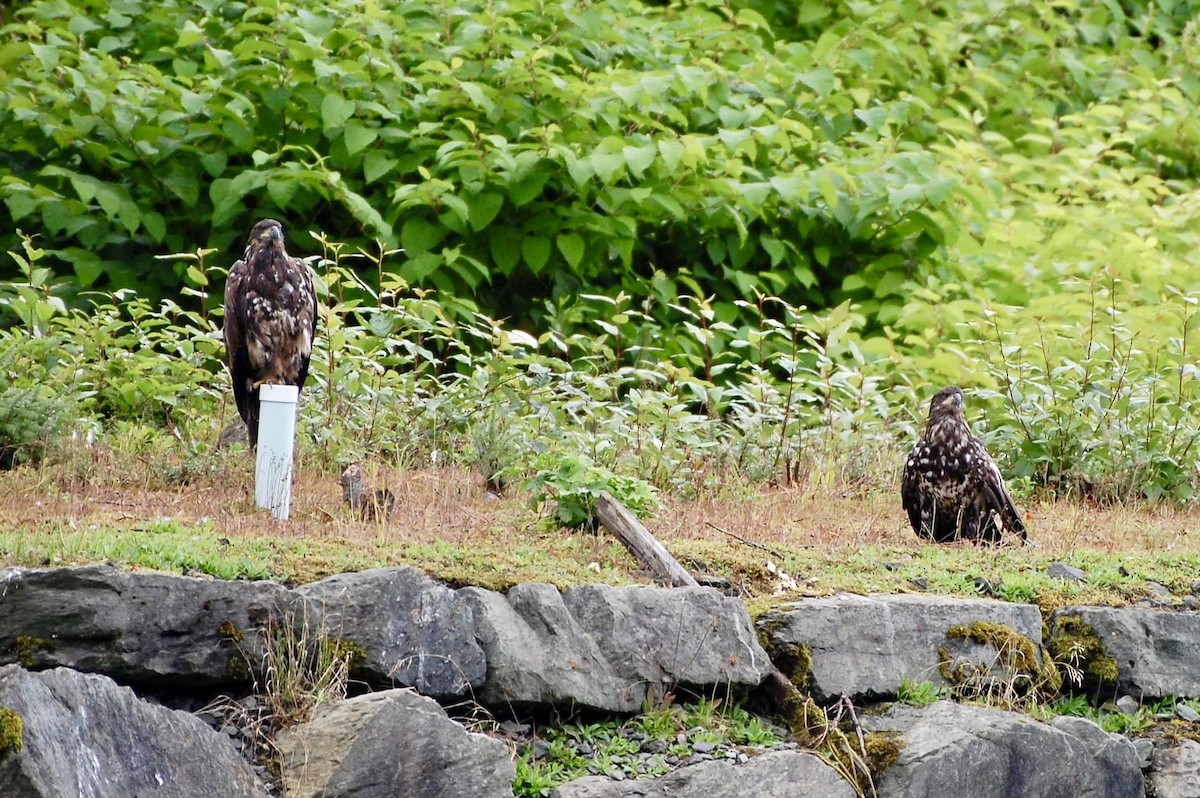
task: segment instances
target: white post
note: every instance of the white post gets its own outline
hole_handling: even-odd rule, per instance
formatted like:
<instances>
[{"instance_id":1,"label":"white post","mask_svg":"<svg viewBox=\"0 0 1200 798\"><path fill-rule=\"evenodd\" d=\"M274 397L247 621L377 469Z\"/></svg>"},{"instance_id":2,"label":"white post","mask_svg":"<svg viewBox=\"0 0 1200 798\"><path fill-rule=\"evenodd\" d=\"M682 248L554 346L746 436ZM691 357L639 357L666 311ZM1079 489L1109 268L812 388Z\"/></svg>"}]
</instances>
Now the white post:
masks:
<instances>
[{"instance_id":1,"label":"white post","mask_svg":"<svg viewBox=\"0 0 1200 798\"><path fill-rule=\"evenodd\" d=\"M299 387L290 385L262 385L259 389L260 411L256 467L256 506L270 509L275 518L286 521L289 517L290 507L293 455Z\"/></svg>"}]
</instances>

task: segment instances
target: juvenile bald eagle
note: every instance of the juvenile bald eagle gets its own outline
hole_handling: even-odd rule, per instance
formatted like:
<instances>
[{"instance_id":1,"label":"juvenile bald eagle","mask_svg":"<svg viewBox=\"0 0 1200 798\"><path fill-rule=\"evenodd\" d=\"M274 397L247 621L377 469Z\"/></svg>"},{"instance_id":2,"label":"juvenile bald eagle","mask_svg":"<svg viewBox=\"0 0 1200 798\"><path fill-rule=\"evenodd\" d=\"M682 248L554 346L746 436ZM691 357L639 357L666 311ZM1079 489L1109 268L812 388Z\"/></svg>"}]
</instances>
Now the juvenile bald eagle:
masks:
<instances>
[{"instance_id":1,"label":"juvenile bald eagle","mask_svg":"<svg viewBox=\"0 0 1200 798\"><path fill-rule=\"evenodd\" d=\"M952 386L941 389L932 399L924 435L917 443L907 461L903 473L901 490L902 504L917 535L940 543L958 540L972 540L994 543L1001 541L1001 529L1026 539L1025 525L1006 488L999 470L980 440L973 436L963 414L963 394L959 388Z\"/></svg>"},{"instance_id":2,"label":"juvenile bald eagle","mask_svg":"<svg viewBox=\"0 0 1200 798\"><path fill-rule=\"evenodd\" d=\"M307 378L316 324L316 297L312 278L304 261L289 256L285 248L281 223L266 218L254 225L243 257L231 267L225 290L224 338L238 412L246 423L250 445L257 446L259 406L258 387L263 384L293 384L302 389Z\"/></svg>"}]
</instances>

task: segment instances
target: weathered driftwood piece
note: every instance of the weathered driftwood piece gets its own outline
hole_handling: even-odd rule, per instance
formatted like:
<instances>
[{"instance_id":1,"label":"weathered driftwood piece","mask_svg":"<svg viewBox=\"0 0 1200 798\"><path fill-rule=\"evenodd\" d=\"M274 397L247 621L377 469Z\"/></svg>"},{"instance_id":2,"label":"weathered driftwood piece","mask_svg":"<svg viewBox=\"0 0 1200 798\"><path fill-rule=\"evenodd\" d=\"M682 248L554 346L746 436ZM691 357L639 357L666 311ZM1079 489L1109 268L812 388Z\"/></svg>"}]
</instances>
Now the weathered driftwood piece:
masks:
<instances>
[{"instance_id":1,"label":"weathered driftwood piece","mask_svg":"<svg viewBox=\"0 0 1200 798\"><path fill-rule=\"evenodd\" d=\"M672 586L698 586L698 582L681 565L637 519L631 512L606 492L602 492L596 502L596 514L602 525L608 529L640 563L662 581Z\"/></svg>"}]
</instances>

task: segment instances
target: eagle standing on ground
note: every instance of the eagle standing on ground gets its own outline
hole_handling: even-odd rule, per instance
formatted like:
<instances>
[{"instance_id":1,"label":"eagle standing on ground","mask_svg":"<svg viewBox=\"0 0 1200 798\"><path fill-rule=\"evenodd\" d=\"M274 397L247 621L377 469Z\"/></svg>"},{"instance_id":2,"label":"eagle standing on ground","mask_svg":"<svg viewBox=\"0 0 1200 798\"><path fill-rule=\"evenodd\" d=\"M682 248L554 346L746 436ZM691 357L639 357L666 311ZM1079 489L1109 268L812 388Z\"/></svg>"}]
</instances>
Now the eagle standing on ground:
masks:
<instances>
[{"instance_id":1,"label":"eagle standing on ground","mask_svg":"<svg viewBox=\"0 0 1200 798\"><path fill-rule=\"evenodd\" d=\"M251 448L257 445L259 414L258 387L264 384L288 384L302 389L307 378L316 325L316 296L313 281L307 266L301 259L290 257L284 246L282 225L274 219L264 219L254 225L243 257L231 267L225 290L224 337L234 393L239 413L246 424Z\"/></svg>"},{"instance_id":2,"label":"eagle standing on ground","mask_svg":"<svg viewBox=\"0 0 1200 798\"><path fill-rule=\"evenodd\" d=\"M931 400L926 430L908 458L903 473L901 491L902 503L917 536L940 543L958 540L974 540L997 544L1001 538L1001 528L997 526L996 514L1003 529L1027 539L1025 526L1006 488L999 470L979 439L973 436L963 414L963 393L957 386L942 388Z\"/></svg>"}]
</instances>

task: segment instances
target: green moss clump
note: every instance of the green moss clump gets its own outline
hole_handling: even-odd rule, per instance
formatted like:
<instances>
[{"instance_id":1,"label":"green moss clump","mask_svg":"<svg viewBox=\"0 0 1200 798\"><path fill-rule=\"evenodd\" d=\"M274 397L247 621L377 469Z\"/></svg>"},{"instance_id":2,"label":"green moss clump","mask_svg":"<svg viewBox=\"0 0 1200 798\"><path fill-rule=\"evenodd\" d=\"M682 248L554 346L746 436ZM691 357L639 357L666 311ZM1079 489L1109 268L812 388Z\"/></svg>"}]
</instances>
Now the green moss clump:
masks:
<instances>
[{"instance_id":1,"label":"green moss clump","mask_svg":"<svg viewBox=\"0 0 1200 798\"><path fill-rule=\"evenodd\" d=\"M345 663L348 669L352 671L358 669L365 663L367 656L365 648L356 642L340 638L325 638L320 642L322 658L327 662L341 661Z\"/></svg>"},{"instance_id":2,"label":"green moss clump","mask_svg":"<svg viewBox=\"0 0 1200 798\"><path fill-rule=\"evenodd\" d=\"M756 631L760 644L769 655L772 661L798 689L806 691L811 688L812 664L812 654L811 647L803 643L786 643L773 638L774 634L786 622L781 618L774 619L760 619L756 625Z\"/></svg>"},{"instance_id":3,"label":"green moss clump","mask_svg":"<svg viewBox=\"0 0 1200 798\"><path fill-rule=\"evenodd\" d=\"M227 620L218 626L218 633L223 639L231 641L235 643L241 643L244 639L244 633L238 626L231 621Z\"/></svg>"},{"instance_id":4,"label":"green moss clump","mask_svg":"<svg viewBox=\"0 0 1200 798\"><path fill-rule=\"evenodd\" d=\"M23 721L20 715L13 709L6 707L0 707L0 762L9 755L21 751L23 744Z\"/></svg>"},{"instance_id":5,"label":"green moss clump","mask_svg":"<svg viewBox=\"0 0 1200 798\"><path fill-rule=\"evenodd\" d=\"M1061 615L1056 617L1048 638L1050 653L1056 661L1077 667L1083 673L1085 680L1095 685L1110 685L1115 683L1120 675L1116 659L1108 654L1106 648L1093 628L1082 620L1081 615Z\"/></svg>"},{"instance_id":6,"label":"green moss clump","mask_svg":"<svg viewBox=\"0 0 1200 798\"><path fill-rule=\"evenodd\" d=\"M34 668L37 663L37 652L42 651L48 651L50 647L49 642L43 638L28 636L18 636L15 640L15 649L18 663L26 668Z\"/></svg>"},{"instance_id":7,"label":"green moss clump","mask_svg":"<svg viewBox=\"0 0 1200 798\"><path fill-rule=\"evenodd\" d=\"M1022 700L1053 696L1062 687L1062 675L1051 658L1040 656L1037 646L1028 638L1003 623L977 621L968 625L956 625L946 631L947 639L962 640L992 647L999 654L995 665L964 662L955 667L953 657L946 647L939 649L939 672L958 692L972 698L997 699L1003 704L1018 703ZM1001 667L1003 673L995 674L995 666Z\"/></svg>"},{"instance_id":8,"label":"green moss clump","mask_svg":"<svg viewBox=\"0 0 1200 798\"><path fill-rule=\"evenodd\" d=\"M867 764L872 776L876 779L896 762L905 745L904 738L897 732L873 732L866 735L864 743Z\"/></svg>"}]
</instances>

